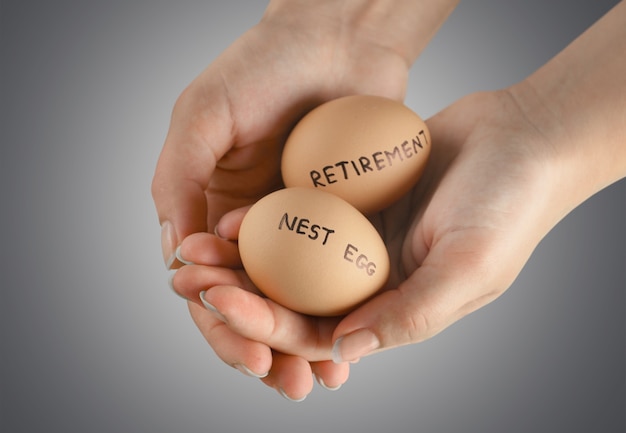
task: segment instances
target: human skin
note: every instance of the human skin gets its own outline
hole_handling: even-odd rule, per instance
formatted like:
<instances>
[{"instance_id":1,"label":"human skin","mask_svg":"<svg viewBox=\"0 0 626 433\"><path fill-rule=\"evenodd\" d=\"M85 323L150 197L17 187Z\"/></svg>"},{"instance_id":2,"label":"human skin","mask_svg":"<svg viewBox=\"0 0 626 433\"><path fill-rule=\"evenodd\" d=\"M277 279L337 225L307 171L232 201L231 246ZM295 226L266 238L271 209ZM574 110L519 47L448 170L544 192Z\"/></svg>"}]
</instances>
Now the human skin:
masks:
<instances>
[{"instance_id":1,"label":"human skin","mask_svg":"<svg viewBox=\"0 0 626 433\"><path fill-rule=\"evenodd\" d=\"M235 241L245 206L280 184L277 169L281 141L288 129L277 128L278 134L262 134L276 139L237 147L220 160L241 192L248 191L249 196L225 194L229 201L220 201L210 193L204 193L205 225L186 228L180 245L179 256L186 264L173 276L173 289L189 300L192 317L217 354L226 362L258 377L291 399L300 400L312 389L311 371L331 389L347 380L349 363L365 355L430 338L454 322L498 297L510 286L539 242L566 214L596 192L626 175L626 56L626 8L623 1L552 60L522 82L500 91L471 94L427 120L433 143L431 158L420 183L396 204L372 217L388 248L394 266L388 284L378 296L345 317L320 319L298 315L260 296L241 268ZM414 51L405 48L379 52L365 45L369 66L380 59L382 82L379 88L372 84L378 74L362 76L362 87L357 88L359 67L343 71L358 77L345 86L348 93L378 93L401 100L405 87L388 88L390 77L405 79L411 61L386 62L408 52L417 57L424 42ZM189 197L163 199L175 184L174 171L160 167L155 176L155 200L162 222L177 208L179 217L191 220L202 212L189 208ZM182 166L194 154L212 154L204 162L215 160L215 144L187 145L187 154L169 150L167 141L160 163L175 157ZM189 118L197 118L198 106L180 104L173 113L173 136L189 130ZM297 105L300 113L320 102L340 95L313 85ZM196 135L209 134L212 110L194 125ZM271 38L278 30L270 21L269 28L263 27L249 38ZM206 185L214 184L220 166L207 174ZM228 56L214 68L222 71L235 60ZM271 70L280 72L284 59L274 59ZM432 14L441 20L432 26L430 37L448 13ZM200 86L218 73L214 70L194 85ZM293 83L300 91L312 82ZM331 39L319 42L318 55ZM205 232L214 225L220 237ZM290 55L301 58L307 54L288 50ZM252 130L236 129L243 138ZM263 158L256 158L260 149L268 150ZM293 125L294 117L279 124ZM248 106L258 116L263 110ZM199 94L192 83L190 95Z\"/></svg>"}]
</instances>

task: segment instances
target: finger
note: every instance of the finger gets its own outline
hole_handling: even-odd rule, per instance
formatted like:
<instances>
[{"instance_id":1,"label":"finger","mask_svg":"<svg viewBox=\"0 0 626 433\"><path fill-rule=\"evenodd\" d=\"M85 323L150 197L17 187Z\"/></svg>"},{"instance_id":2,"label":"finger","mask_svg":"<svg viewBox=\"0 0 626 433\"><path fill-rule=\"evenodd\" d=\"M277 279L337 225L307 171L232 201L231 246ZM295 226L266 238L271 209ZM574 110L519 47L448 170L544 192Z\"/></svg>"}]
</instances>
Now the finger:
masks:
<instances>
[{"instance_id":1,"label":"finger","mask_svg":"<svg viewBox=\"0 0 626 433\"><path fill-rule=\"evenodd\" d=\"M158 171L153 184L153 196L161 226L161 243L163 256L167 269L174 269L179 267L183 264L176 259L175 252L181 241L188 235L195 232L206 231L206 202L201 186L197 183L173 178L169 180L163 171Z\"/></svg>"},{"instance_id":2,"label":"finger","mask_svg":"<svg viewBox=\"0 0 626 433\"><path fill-rule=\"evenodd\" d=\"M210 290L217 286L234 286L243 288L254 293L261 294L246 276L244 272L221 267L217 267L200 265L186 265L176 271L171 280L172 287L174 291L184 298L201 306L204 306L199 293Z\"/></svg>"},{"instance_id":3,"label":"finger","mask_svg":"<svg viewBox=\"0 0 626 433\"><path fill-rule=\"evenodd\" d=\"M234 240L238 239L239 230L244 217L250 208L252 206L248 206L239 208L225 214L220 220L216 226L215 229L216 234L223 239Z\"/></svg>"},{"instance_id":4,"label":"finger","mask_svg":"<svg viewBox=\"0 0 626 433\"><path fill-rule=\"evenodd\" d=\"M318 383L324 388L331 391L337 390L348 380L350 367L349 363L335 363L331 361L319 361L317 362L312 362L311 367L314 375Z\"/></svg>"},{"instance_id":5,"label":"finger","mask_svg":"<svg viewBox=\"0 0 626 433\"><path fill-rule=\"evenodd\" d=\"M186 237L181 243L176 253L178 260L186 264L192 264L233 268L241 268L241 263L238 248L236 243L222 239L214 234L206 233L195 233Z\"/></svg>"},{"instance_id":6,"label":"finger","mask_svg":"<svg viewBox=\"0 0 626 433\"><path fill-rule=\"evenodd\" d=\"M227 320L230 329L247 338L264 343L276 350L288 354L298 355L310 361L331 360L331 338L335 327L340 318L318 318L299 314L279 305L272 301L240 288L231 286L216 286L204 294L204 299Z\"/></svg>"},{"instance_id":7,"label":"finger","mask_svg":"<svg viewBox=\"0 0 626 433\"><path fill-rule=\"evenodd\" d=\"M267 345L247 339L230 330L222 320L211 312L193 303L189 303L189 309L194 322L206 340L220 359L232 367L251 377L261 378L267 376L272 366L272 355L271 350Z\"/></svg>"},{"instance_id":8,"label":"finger","mask_svg":"<svg viewBox=\"0 0 626 433\"><path fill-rule=\"evenodd\" d=\"M272 367L267 377L261 379L265 384L277 390L282 396L291 401L300 402L304 400L312 390L313 384L312 373L310 364L305 359L298 356L289 355L274 351L273 356Z\"/></svg>"}]
</instances>

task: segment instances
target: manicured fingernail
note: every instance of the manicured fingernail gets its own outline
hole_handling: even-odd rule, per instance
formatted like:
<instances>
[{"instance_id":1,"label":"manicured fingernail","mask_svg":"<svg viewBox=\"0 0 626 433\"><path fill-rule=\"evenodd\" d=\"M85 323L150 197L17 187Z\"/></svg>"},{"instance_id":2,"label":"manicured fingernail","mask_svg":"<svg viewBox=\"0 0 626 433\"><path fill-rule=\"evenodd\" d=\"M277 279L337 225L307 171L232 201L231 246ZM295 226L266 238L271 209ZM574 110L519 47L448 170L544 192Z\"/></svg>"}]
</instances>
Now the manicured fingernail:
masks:
<instances>
[{"instance_id":1,"label":"manicured fingernail","mask_svg":"<svg viewBox=\"0 0 626 433\"><path fill-rule=\"evenodd\" d=\"M298 403L303 401L305 400L307 396L306 395L303 397L299 399L292 398L286 394L286 393L281 387L278 391L283 397L289 401Z\"/></svg>"},{"instance_id":2,"label":"manicured fingernail","mask_svg":"<svg viewBox=\"0 0 626 433\"><path fill-rule=\"evenodd\" d=\"M201 301L206 309L210 311L220 320L225 323L227 323L227 321L225 317L220 313L216 307L205 300L205 297L206 291L202 291L199 295Z\"/></svg>"},{"instance_id":3,"label":"manicured fingernail","mask_svg":"<svg viewBox=\"0 0 626 433\"><path fill-rule=\"evenodd\" d=\"M219 232L219 231L217 224L214 228L214 233L216 237L221 238L219 239L227 240L226 238L222 236Z\"/></svg>"},{"instance_id":4,"label":"manicured fingernail","mask_svg":"<svg viewBox=\"0 0 626 433\"><path fill-rule=\"evenodd\" d=\"M243 373L244 375L260 379L268 376L269 372L267 372L260 374L256 373L251 370L246 366L243 364L238 364L240 363L232 365L236 368L236 369Z\"/></svg>"},{"instance_id":5,"label":"manicured fingernail","mask_svg":"<svg viewBox=\"0 0 626 433\"><path fill-rule=\"evenodd\" d=\"M334 387L327 386L323 379L316 374L315 377L317 381L320 385L321 386L327 390L331 391L335 391L340 389L342 385L343 384L340 384Z\"/></svg>"},{"instance_id":6,"label":"manicured fingernail","mask_svg":"<svg viewBox=\"0 0 626 433\"><path fill-rule=\"evenodd\" d=\"M175 251L175 258L180 262L185 265L193 265L194 263L190 261L184 259L181 254L181 246L178 246Z\"/></svg>"},{"instance_id":7,"label":"manicured fingernail","mask_svg":"<svg viewBox=\"0 0 626 433\"><path fill-rule=\"evenodd\" d=\"M173 280L176 274L177 270L172 270L174 271L170 271L170 274L168 278L168 284L173 293L175 294L182 299L186 299L185 300L187 299L181 295L176 291L174 287Z\"/></svg>"},{"instance_id":8,"label":"manicured fingernail","mask_svg":"<svg viewBox=\"0 0 626 433\"><path fill-rule=\"evenodd\" d=\"M161 227L161 240L162 250L163 256L167 270L172 269L173 264L176 259L175 251L177 243L177 238L174 226L169 221L165 221Z\"/></svg>"},{"instance_id":9,"label":"manicured fingernail","mask_svg":"<svg viewBox=\"0 0 626 433\"><path fill-rule=\"evenodd\" d=\"M332 350L332 358L335 363L348 362L353 362L364 356L369 354L380 347L380 343L375 334L366 329L361 329L339 338L335 343Z\"/></svg>"}]
</instances>

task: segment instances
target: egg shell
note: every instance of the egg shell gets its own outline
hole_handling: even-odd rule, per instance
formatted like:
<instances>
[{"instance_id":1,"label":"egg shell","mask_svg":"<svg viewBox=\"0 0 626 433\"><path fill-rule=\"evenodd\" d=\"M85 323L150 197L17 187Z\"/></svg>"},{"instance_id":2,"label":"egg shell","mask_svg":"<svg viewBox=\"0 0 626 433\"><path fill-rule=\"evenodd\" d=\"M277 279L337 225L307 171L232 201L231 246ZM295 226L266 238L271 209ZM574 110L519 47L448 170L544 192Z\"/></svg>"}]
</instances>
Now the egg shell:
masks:
<instances>
[{"instance_id":1,"label":"egg shell","mask_svg":"<svg viewBox=\"0 0 626 433\"><path fill-rule=\"evenodd\" d=\"M246 214L240 227L238 245L243 266L251 280L267 297L292 310L313 316L332 316L347 313L379 290L386 283L389 273L389 259L385 244L376 229L365 216L342 199L323 191L307 188L286 188L267 195L254 204Z\"/></svg>"},{"instance_id":2,"label":"egg shell","mask_svg":"<svg viewBox=\"0 0 626 433\"><path fill-rule=\"evenodd\" d=\"M383 97L367 95L352 95L332 100L313 109L298 122L288 137L282 155L281 170L285 187L308 187L327 191L343 198L362 212L368 214L384 209L408 192L420 178L431 150L431 138L426 123L416 113L400 102Z\"/></svg>"}]
</instances>

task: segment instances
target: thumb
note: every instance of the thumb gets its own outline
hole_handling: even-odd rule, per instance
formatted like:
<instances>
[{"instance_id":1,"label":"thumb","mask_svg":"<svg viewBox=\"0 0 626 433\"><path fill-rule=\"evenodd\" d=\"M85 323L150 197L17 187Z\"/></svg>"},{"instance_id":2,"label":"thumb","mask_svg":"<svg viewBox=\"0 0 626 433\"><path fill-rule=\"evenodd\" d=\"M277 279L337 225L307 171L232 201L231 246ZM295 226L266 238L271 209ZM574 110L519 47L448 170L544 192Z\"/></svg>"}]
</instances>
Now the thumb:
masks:
<instances>
[{"instance_id":1,"label":"thumb","mask_svg":"<svg viewBox=\"0 0 626 433\"><path fill-rule=\"evenodd\" d=\"M495 248L485 248L482 253L474 252L462 253L432 249L422 265L395 289L385 291L344 318L334 331L332 357L335 362L355 361L366 355L391 348L423 341L437 334L463 317L494 300L508 288L521 268L521 260L507 268L497 263L511 263L502 251L503 244Z\"/></svg>"}]
</instances>

